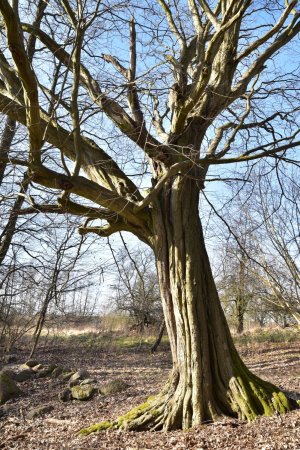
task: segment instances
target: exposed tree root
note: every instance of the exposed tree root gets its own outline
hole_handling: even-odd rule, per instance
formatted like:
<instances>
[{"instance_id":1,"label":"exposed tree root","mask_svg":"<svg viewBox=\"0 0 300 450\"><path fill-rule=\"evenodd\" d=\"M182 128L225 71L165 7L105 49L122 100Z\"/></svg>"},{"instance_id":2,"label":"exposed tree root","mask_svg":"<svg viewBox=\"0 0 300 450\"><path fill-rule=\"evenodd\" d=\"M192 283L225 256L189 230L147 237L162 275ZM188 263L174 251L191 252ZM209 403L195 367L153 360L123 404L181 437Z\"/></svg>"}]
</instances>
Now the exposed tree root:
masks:
<instances>
[{"instance_id":1,"label":"exposed tree root","mask_svg":"<svg viewBox=\"0 0 300 450\"><path fill-rule=\"evenodd\" d=\"M191 398L188 407L186 393L182 401L173 389L153 397L149 397L146 402L133 409L126 414L111 422L107 421L98 423L80 431L78 435L87 435L94 432L99 432L108 429L122 429L136 431L152 430L152 431L176 429L187 429L200 423L216 421L225 416L236 417L245 420L251 421L261 415L270 416L285 413L300 406L297 402L289 398L275 386L258 378L250 372L244 367L247 372L247 379L244 373L237 377L232 377L229 383L225 398L223 404L225 410L221 411L220 402L217 407L213 400L206 409L210 413L201 418L198 423L193 418Z\"/></svg>"},{"instance_id":2,"label":"exposed tree root","mask_svg":"<svg viewBox=\"0 0 300 450\"><path fill-rule=\"evenodd\" d=\"M149 397L146 402L133 409L126 414L111 422L107 421L101 422L84 429L79 432L80 435L87 435L94 432L102 431L108 429L122 429L139 431L148 430L157 430L162 429L164 416L165 400L163 396L156 396L154 397Z\"/></svg>"}]
</instances>

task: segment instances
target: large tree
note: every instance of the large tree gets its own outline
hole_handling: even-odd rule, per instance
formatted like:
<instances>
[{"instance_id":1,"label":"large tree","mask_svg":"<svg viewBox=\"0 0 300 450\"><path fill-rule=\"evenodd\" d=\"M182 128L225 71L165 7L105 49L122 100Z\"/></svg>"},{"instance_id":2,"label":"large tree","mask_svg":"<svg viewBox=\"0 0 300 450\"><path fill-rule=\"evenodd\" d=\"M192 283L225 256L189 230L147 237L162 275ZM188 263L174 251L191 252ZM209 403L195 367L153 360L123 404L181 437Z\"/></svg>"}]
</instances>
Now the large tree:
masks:
<instances>
[{"instance_id":1,"label":"large tree","mask_svg":"<svg viewBox=\"0 0 300 450\"><path fill-rule=\"evenodd\" d=\"M173 370L163 391L121 418L92 427L85 432L111 427L126 427L130 429L162 429L187 428L226 415L252 419L259 415L286 411L294 405L279 388L261 380L248 370L237 354L219 300L205 246L199 214L199 196L210 176L211 168L223 164L231 175L234 162L246 165L268 156L274 161L292 159L294 150L299 146L296 97L297 82L295 58L287 64L287 55L293 50L288 45L300 30L298 2L235 0L188 0L126 1L50 0L39 27L34 25L34 1L21 2L1 0L2 28L2 51L0 55L0 111L28 128L28 150L10 156L10 163L28 167L31 185L52 188L57 195L57 204L36 204L33 197L27 211L66 212L81 216L86 220L80 232L108 236L117 231L129 231L150 246L155 255L165 318L173 359ZM27 46L30 36L34 36L39 43L31 61ZM147 180L148 163L152 173L151 188L140 190Z\"/></svg>"}]
</instances>

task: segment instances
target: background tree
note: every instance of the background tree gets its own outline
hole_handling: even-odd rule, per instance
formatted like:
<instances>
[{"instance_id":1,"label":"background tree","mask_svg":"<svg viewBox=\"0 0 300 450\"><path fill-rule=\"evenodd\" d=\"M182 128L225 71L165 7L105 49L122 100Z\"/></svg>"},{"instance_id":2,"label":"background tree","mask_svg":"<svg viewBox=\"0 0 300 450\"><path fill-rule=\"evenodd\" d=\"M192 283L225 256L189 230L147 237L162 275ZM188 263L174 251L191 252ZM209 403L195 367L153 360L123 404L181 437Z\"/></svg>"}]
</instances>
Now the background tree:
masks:
<instances>
[{"instance_id":1,"label":"background tree","mask_svg":"<svg viewBox=\"0 0 300 450\"><path fill-rule=\"evenodd\" d=\"M162 312L161 301L153 253L148 249L144 249L140 248L134 251L130 252L123 238L122 239L124 245L115 255L112 249L114 259L118 273L116 277L115 282L112 286L113 290L112 300L115 305L117 311L128 314L134 321L134 328L138 329L142 335L146 326L162 323Z\"/></svg>"},{"instance_id":2,"label":"background tree","mask_svg":"<svg viewBox=\"0 0 300 450\"><path fill-rule=\"evenodd\" d=\"M260 169L252 172L252 182L242 190L236 185L231 194L232 199L222 210L222 215L228 217L227 223L227 231L221 244L226 242L226 256L229 250L236 266L228 263L228 257L224 259L223 271L227 276L220 277L220 287L228 291L227 294L232 295L230 280L234 280L235 291L238 291L239 281L239 253L243 255L248 274L248 287L254 296L254 300L265 303L264 311L268 312L269 318L283 324L293 321L299 324L299 208L298 204L299 192L299 186L295 171L292 167L288 169L280 167L275 171L270 171L270 165L260 165Z\"/></svg>"},{"instance_id":3,"label":"background tree","mask_svg":"<svg viewBox=\"0 0 300 450\"><path fill-rule=\"evenodd\" d=\"M37 239L24 239L25 231L19 228L17 235L21 235L24 241L21 249L15 234L6 262L2 265L4 269L0 278L0 344L6 352L11 351L14 345L30 331L33 336L31 357L36 349L42 330L45 326L54 325L55 321L63 322L72 311L72 318L90 316L95 307L94 303L102 280L103 269L99 263L86 265L86 253L91 247L75 231L75 227L70 224L66 230L51 219L51 227L46 228L47 222L43 219ZM30 222L32 228L35 222ZM52 228L55 222L57 227Z\"/></svg>"},{"instance_id":4,"label":"background tree","mask_svg":"<svg viewBox=\"0 0 300 450\"><path fill-rule=\"evenodd\" d=\"M242 333L244 330L244 324L245 316L251 303L257 295L259 291L257 285L251 262L242 247L232 240L225 248L225 254L222 260L221 267L217 285L222 303L224 309L227 317L230 317L237 333Z\"/></svg>"},{"instance_id":5,"label":"background tree","mask_svg":"<svg viewBox=\"0 0 300 450\"><path fill-rule=\"evenodd\" d=\"M258 246L256 272L264 293L263 298L268 304L274 318L278 315L280 320L287 324L291 319L299 324L300 317L299 312L299 249L299 235L300 231L299 222L299 185L295 170L285 170L281 168L270 174L268 166L262 166L253 190L252 196L248 197L248 204L252 203L252 216L253 226L256 230L256 241Z\"/></svg>"},{"instance_id":6,"label":"background tree","mask_svg":"<svg viewBox=\"0 0 300 450\"><path fill-rule=\"evenodd\" d=\"M293 404L280 389L255 377L241 361L234 347L215 286L205 246L199 214L199 196L214 166L227 165L230 175L234 163L246 165L265 157L283 161L293 159L293 150L299 146L298 107L290 89L297 90L298 76L295 63L284 64L287 53L280 52L300 31L298 0L288 3L261 1L240 0L157 2L148 4L95 2L60 0L51 2L39 27L34 26L31 13L32 2L23 2L17 13L7 0L1 0L0 9L4 22L1 60L0 111L26 126L28 131L28 157L11 158L10 163L28 167L32 184L52 189L59 205L47 203L33 206L44 212L58 210L84 217L85 223L80 229L82 234L93 232L103 237L118 231L129 231L152 248L155 255L163 307L173 358L173 369L165 389L152 400L111 424L107 422L88 429L85 433L112 426L133 429L162 429L187 428L223 415L252 419L261 414L287 411ZM41 48L31 62L26 54L27 36L36 36ZM145 160L149 162L153 182L148 192L138 189L147 183ZM52 89L54 75L57 79L56 87Z\"/></svg>"}]
</instances>

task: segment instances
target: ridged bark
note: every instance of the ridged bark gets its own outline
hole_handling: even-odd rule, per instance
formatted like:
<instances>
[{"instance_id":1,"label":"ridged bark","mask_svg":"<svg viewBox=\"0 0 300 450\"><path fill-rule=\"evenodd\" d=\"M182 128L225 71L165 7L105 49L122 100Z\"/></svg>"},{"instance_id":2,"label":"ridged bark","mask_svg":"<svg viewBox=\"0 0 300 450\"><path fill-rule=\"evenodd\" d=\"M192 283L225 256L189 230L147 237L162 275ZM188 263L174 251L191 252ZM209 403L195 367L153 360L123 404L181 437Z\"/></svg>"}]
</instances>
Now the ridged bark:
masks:
<instances>
[{"instance_id":1,"label":"ridged bark","mask_svg":"<svg viewBox=\"0 0 300 450\"><path fill-rule=\"evenodd\" d=\"M271 384L261 380L249 371L241 360L234 346L230 333L218 296L205 246L198 210L198 191L193 180L186 177L176 177L165 188L153 211L153 218L156 235L155 251L166 325L170 341L173 360L173 368L169 379L161 393L113 422L104 422L84 430L82 434L109 428L124 428L132 430L158 430L185 429L210 421L214 421L223 416L238 417L242 419L252 420L259 415L272 415L276 412L282 413L292 408L293 404L279 389Z\"/></svg>"}]
</instances>

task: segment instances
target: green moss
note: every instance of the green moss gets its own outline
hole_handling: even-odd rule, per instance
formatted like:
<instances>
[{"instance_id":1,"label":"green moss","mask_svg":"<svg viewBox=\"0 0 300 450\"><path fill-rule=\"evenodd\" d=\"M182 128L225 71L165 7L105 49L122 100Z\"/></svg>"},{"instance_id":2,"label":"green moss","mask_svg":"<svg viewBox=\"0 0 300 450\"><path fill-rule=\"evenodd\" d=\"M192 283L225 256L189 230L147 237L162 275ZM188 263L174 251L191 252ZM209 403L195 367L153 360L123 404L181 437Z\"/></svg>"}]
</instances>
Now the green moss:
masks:
<instances>
[{"instance_id":1,"label":"green moss","mask_svg":"<svg viewBox=\"0 0 300 450\"><path fill-rule=\"evenodd\" d=\"M132 421L136 419L146 412L148 411L153 417L157 417L159 415L159 411L156 409L151 409L152 404L156 397L154 396L150 396L145 403L141 404L124 415L119 417L116 421L111 422L107 421L104 421L81 430L78 434L82 436L88 435L95 432L100 432L109 429L121 429L127 428L127 425Z\"/></svg>"},{"instance_id":2,"label":"green moss","mask_svg":"<svg viewBox=\"0 0 300 450\"><path fill-rule=\"evenodd\" d=\"M233 401L236 403L232 407L238 414L239 418L244 419L246 418L248 421L252 421L257 417L258 413L256 409L255 404L253 401L253 396L251 390L252 387L247 383L245 383L242 376L237 376L239 377L235 377L235 381L236 387L235 392L233 392Z\"/></svg>"},{"instance_id":3,"label":"green moss","mask_svg":"<svg viewBox=\"0 0 300 450\"><path fill-rule=\"evenodd\" d=\"M84 436L88 435L95 432L98 432L113 428L113 423L108 421L104 421L97 424L91 426L85 429L80 430L79 435Z\"/></svg>"},{"instance_id":4,"label":"green moss","mask_svg":"<svg viewBox=\"0 0 300 450\"><path fill-rule=\"evenodd\" d=\"M275 413L274 408L271 402L271 399L267 391L262 385L263 384L257 384L255 379L255 382L250 381L250 385L251 389L253 392L255 397L258 399L259 403L263 408L263 415L267 416L271 416ZM257 413L256 416L258 415Z\"/></svg>"},{"instance_id":5,"label":"green moss","mask_svg":"<svg viewBox=\"0 0 300 450\"><path fill-rule=\"evenodd\" d=\"M131 422L139 417L151 408L151 404L153 400L153 397L149 397L146 402L129 411L129 412L122 416L117 419L117 426L118 428L122 428L126 427L126 424Z\"/></svg>"},{"instance_id":6,"label":"green moss","mask_svg":"<svg viewBox=\"0 0 300 450\"><path fill-rule=\"evenodd\" d=\"M107 383L101 387L100 386L99 392L100 394L105 395L115 394L123 391L127 389L129 386L127 383L120 379L117 379Z\"/></svg>"},{"instance_id":7,"label":"green moss","mask_svg":"<svg viewBox=\"0 0 300 450\"><path fill-rule=\"evenodd\" d=\"M291 409L290 406L289 402L286 396L283 392L279 391L280 392L274 392L273 395L273 403L276 411L281 414L286 412L290 410Z\"/></svg>"}]
</instances>

